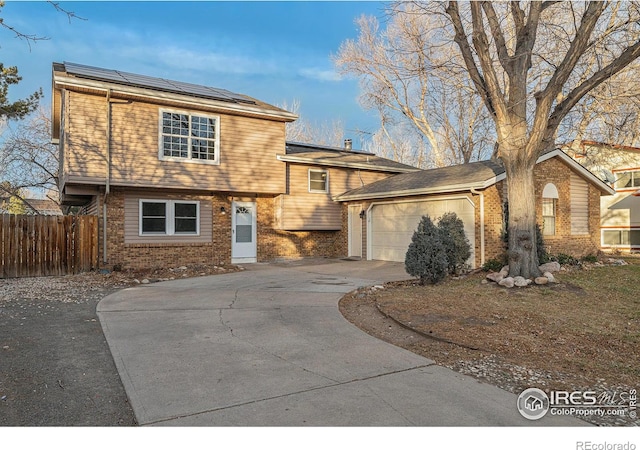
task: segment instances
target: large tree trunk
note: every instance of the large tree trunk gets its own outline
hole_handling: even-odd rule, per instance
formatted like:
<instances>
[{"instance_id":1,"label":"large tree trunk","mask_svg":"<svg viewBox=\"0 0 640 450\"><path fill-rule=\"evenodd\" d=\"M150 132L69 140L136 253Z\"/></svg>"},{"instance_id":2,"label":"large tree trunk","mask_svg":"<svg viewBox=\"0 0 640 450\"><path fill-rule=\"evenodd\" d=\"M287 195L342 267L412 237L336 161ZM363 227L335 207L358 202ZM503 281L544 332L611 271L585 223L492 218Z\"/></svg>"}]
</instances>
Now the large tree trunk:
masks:
<instances>
[{"instance_id":1,"label":"large tree trunk","mask_svg":"<svg viewBox=\"0 0 640 450\"><path fill-rule=\"evenodd\" d=\"M509 277L522 276L526 278L532 278L540 276L539 263L537 254L536 235L536 211L533 169L536 161L528 162L516 157L516 161L504 161L507 174L506 181L508 193L509 216L508 221L508 253Z\"/></svg>"}]
</instances>

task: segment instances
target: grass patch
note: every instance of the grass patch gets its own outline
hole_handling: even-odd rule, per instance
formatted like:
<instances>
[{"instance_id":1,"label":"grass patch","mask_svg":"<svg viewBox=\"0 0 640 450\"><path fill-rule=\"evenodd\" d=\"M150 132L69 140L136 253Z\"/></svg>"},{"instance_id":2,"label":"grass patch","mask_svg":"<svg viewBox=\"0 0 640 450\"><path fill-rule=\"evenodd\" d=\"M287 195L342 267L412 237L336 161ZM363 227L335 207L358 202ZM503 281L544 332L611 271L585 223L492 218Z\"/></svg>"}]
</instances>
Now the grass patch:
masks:
<instances>
[{"instance_id":1,"label":"grass patch","mask_svg":"<svg viewBox=\"0 0 640 450\"><path fill-rule=\"evenodd\" d=\"M579 386L594 386L598 384L635 386L640 378L640 354L637 350L640 344L640 265L598 267L587 270L577 270L558 274L559 284L506 289L493 284L480 284L485 274L481 273L458 280L450 280L437 286L418 286L410 282L389 284L386 290L375 292L375 300L382 311L424 334L460 344L458 348L436 349L430 347L428 356L445 365L454 366L462 360L490 357L547 373L563 375L548 381L548 386L556 389ZM482 349L474 353L469 347Z\"/></svg>"}]
</instances>

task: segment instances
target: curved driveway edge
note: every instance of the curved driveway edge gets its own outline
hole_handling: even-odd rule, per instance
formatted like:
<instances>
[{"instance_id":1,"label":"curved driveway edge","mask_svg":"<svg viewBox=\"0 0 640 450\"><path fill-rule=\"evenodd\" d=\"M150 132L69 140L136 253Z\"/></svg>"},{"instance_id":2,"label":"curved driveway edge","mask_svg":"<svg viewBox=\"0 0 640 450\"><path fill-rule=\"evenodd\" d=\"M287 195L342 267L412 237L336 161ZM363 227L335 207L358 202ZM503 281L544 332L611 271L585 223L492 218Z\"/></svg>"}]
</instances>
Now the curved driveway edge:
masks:
<instances>
[{"instance_id":1,"label":"curved driveway edge","mask_svg":"<svg viewBox=\"0 0 640 450\"><path fill-rule=\"evenodd\" d=\"M555 416L531 423L518 414L515 395L436 365L430 360L367 335L344 319L338 309L338 300L346 293L359 287L407 278L402 264L371 261L331 261L320 264L296 265L252 264L243 272L157 283L123 290L105 298L97 305L98 316L139 425L214 426L376 426L561 425L565 426L586 424L576 419Z\"/></svg>"}]
</instances>

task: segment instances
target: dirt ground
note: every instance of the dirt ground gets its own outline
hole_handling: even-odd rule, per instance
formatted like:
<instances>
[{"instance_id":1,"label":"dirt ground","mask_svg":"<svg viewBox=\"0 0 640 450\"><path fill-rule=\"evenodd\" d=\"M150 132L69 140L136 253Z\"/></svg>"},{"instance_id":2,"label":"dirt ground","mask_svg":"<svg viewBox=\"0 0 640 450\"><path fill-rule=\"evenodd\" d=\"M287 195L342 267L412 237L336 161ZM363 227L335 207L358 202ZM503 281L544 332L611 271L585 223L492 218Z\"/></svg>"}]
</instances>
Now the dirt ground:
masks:
<instances>
[{"instance_id":1,"label":"dirt ground","mask_svg":"<svg viewBox=\"0 0 640 450\"><path fill-rule=\"evenodd\" d=\"M640 340L640 301L635 293L640 273L640 266L624 266L574 270L558 274L559 283L549 286L506 289L491 283L481 283L486 274L479 273L456 280L449 280L437 286L420 286L414 281L385 284L384 289L363 288L344 297L340 303L340 310L347 319L363 330L379 338L431 359L437 363L517 394L530 387L537 387L544 390L594 390L598 392L619 393L638 388L640 377L640 356L637 351ZM640 425L640 421L625 417L592 418L588 420L599 425ZM616 290L612 292L610 280L615 280Z\"/></svg>"},{"instance_id":2,"label":"dirt ground","mask_svg":"<svg viewBox=\"0 0 640 450\"><path fill-rule=\"evenodd\" d=\"M61 277L49 277L0 280L0 426L126 426L137 425L96 314L96 306L100 299L119 289L145 282L152 282L174 278L190 277L235 271L234 267L225 268L203 266L141 272L122 272L107 274L92 273Z\"/></svg>"}]
</instances>

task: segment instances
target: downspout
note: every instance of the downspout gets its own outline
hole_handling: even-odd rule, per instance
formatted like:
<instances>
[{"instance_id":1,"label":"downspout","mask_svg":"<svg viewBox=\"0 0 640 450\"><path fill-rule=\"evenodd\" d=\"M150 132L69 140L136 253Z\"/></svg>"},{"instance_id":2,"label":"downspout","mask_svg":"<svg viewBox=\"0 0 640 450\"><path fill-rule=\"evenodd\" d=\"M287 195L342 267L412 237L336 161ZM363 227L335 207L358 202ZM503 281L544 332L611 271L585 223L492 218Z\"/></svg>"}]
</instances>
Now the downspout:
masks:
<instances>
[{"instance_id":1,"label":"downspout","mask_svg":"<svg viewBox=\"0 0 640 450\"><path fill-rule=\"evenodd\" d=\"M471 193L480 196L480 240L481 266L485 265L485 228L484 205L484 193L475 189L476 188L471 188Z\"/></svg>"},{"instance_id":2,"label":"downspout","mask_svg":"<svg viewBox=\"0 0 640 450\"><path fill-rule=\"evenodd\" d=\"M107 89L106 98L107 103L106 120L106 158L105 191L103 199L103 263L106 264L108 260L107 245L107 200L110 193L111 162L111 136L110 132L111 126L111 89Z\"/></svg>"}]
</instances>

